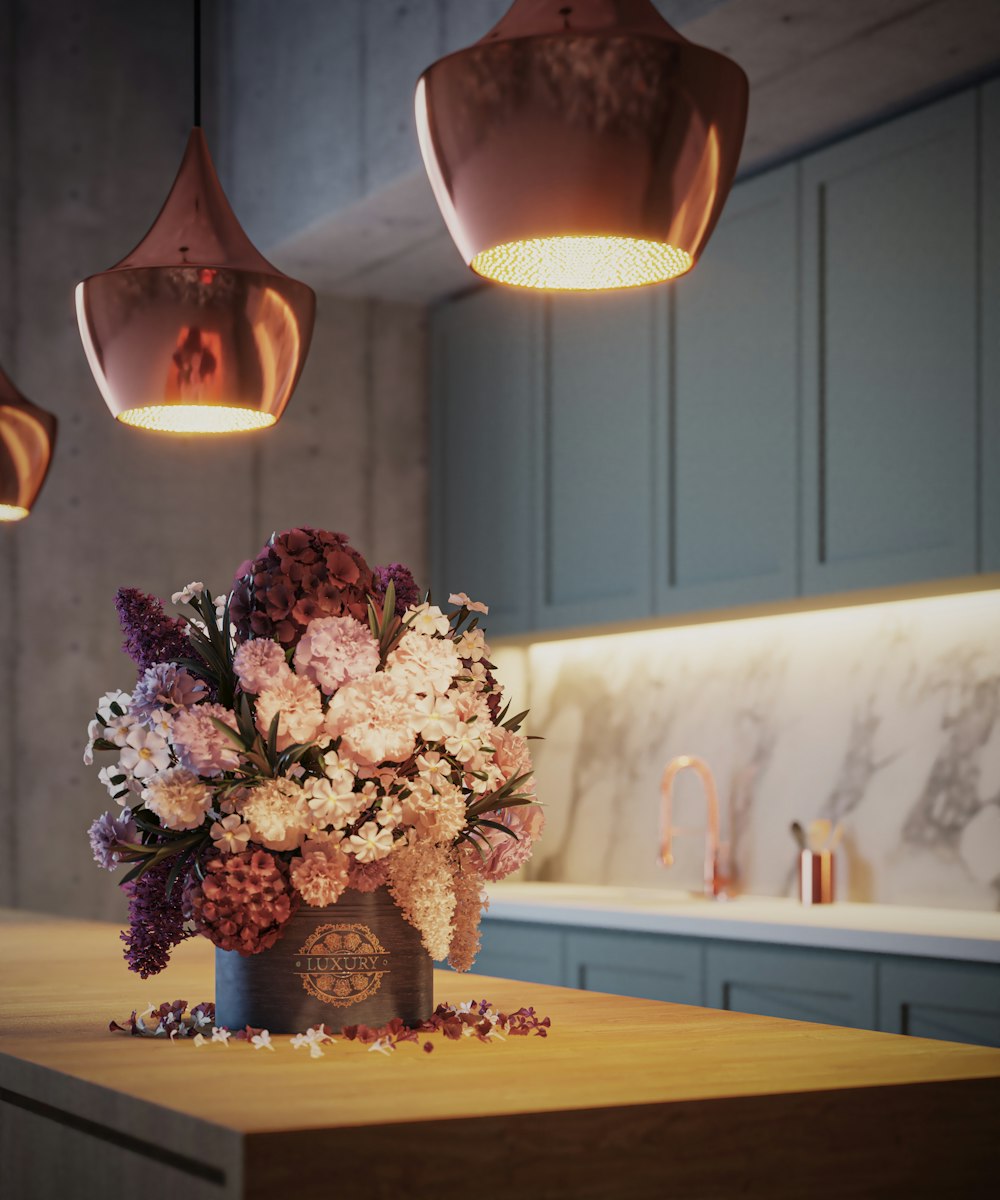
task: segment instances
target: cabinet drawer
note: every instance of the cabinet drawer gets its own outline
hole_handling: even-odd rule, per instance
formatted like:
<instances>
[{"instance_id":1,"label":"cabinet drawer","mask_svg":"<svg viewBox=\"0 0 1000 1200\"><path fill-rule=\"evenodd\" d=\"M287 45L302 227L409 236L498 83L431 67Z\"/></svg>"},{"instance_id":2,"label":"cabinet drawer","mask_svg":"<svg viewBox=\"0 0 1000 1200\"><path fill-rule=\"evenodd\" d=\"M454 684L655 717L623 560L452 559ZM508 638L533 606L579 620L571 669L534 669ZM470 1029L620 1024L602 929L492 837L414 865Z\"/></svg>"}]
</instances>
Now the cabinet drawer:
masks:
<instances>
[{"instance_id":1,"label":"cabinet drawer","mask_svg":"<svg viewBox=\"0 0 1000 1200\"><path fill-rule=\"evenodd\" d=\"M1000 967L983 964L963 964L911 959L884 959L880 965L879 986L879 1028L883 1031L937 1039L1000 1047Z\"/></svg>"},{"instance_id":2,"label":"cabinet drawer","mask_svg":"<svg viewBox=\"0 0 1000 1200\"><path fill-rule=\"evenodd\" d=\"M566 963L567 984L580 989L669 1002L699 1005L703 1002L703 947L698 941L667 936L603 931L583 932L570 931L567 935Z\"/></svg>"},{"instance_id":3,"label":"cabinet drawer","mask_svg":"<svg viewBox=\"0 0 1000 1200\"><path fill-rule=\"evenodd\" d=\"M561 986L565 983L564 954L564 933L560 929L531 923L485 920L482 927L482 948L473 969L475 973L531 982Z\"/></svg>"},{"instance_id":4,"label":"cabinet drawer","mask_svg":"<svg viewBox=\"0 0 1000 1200\"><path fill-rule=\"evenodd\" d=\"M727 944L708 946L706 957L706 1003L710 1007L817 1023L870 1029L875 1027L876 1009L876 965L874 957L843 953Z\"/></svg>"}]
</instances>

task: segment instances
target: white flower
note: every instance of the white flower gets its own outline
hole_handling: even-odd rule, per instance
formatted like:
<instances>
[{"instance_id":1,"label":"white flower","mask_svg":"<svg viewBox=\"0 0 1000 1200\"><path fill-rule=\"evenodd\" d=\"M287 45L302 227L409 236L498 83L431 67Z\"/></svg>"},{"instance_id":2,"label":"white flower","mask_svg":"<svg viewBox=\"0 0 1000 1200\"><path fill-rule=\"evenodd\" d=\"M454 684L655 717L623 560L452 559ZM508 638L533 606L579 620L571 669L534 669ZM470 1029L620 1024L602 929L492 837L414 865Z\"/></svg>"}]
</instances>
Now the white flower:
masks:
<instances>
[{"instance_id":1,"label":"white flower","mask_svg":"<svg viewBox=\"0 0 1000 1200\"><path fill-rule=\"evenodd\" d=\"M171 598L173 604L187 603L191 601L194 596L203 594L205 587L204 582L191 582L179 591L174 593Z\"/></svg>"},{"instance_id":2,"label":"white flower","mask_svg":"<svg viewBox=\"0 0 1000 1200\"><path fill-rule=\"evenodd\" d=\"M482 740L478 732L467 724L462 723L456 729L454 734L446 739L445 746L448 753L464 764L468 764L480 753L482 746Z\"/></svg>"},{"instance_id":3,"label":"white flower","mask_svg":"<svg viewBox=\"0 0 1000 1200\"><path fill-rule=\"evenodd\" d=\"M236 813L225 816L211 826L210 834L217 849L225 850L231 853L238 853L245 850L250 839L250 829Z\"/></svg>"},{"instance_id":4,"label":"white flower","mask_svg":"<svg viewBox=\"0 0 1000 1200\"><path fill-rule=\"evenodd\" d=\"M206 1044L206 1039L201 1033L197 1033L192 1037L192 1042L195 1047L200 1047Z\"/></svg>"},{"instance_id":5,"label":"white flower","mask_svg":"<svg viewBox=\"0 0 1000 1200\"><path fill-rule=\"evenodd\" d=\"M416 762L421 776L432 784L441 778L450 779L452 768L451 763L436 751L427 751L425 754L418 756Z\"/></svg>"},{"instance_id":6,"label":"white flower","mask_svg":"<svg viewBox=\"0 0 1000 1200\"><path fill-rule=\"evenodd\" d=\"M122 805L129 794L128 789L129 778L128 773L118 763L101 769L98 774L99 781L107 788L110 796Z\"/></svg>"},{"instance_id":7,"label":"white flower","mask_svg":"<svg viewBox=\"0 0 1000 1200\"><path fill-rule=\"evenodd\" d=\"M450 628L450 621L437 606L431 605L425 602L418 606L412 606L406 610L404 621L408 628L419 633L430 635L437 634L443 637L447 634Z\"/></svg>"},{"instance_id":8,"label":"white flower","mask_svg":"<svg viewBox=\"0 0 1000 1200\"><path fill-rule=\"evenodd\" d=\"M345 845L345 849L354 854L359 862L372 862L387 856L393 849L393 839L391 830L379 827L375 822L369 821L355 834L349 838L350 846Z\"/></svg>"},{"instance_id":9,"label":"white flower","mask_svg":"<svg viewBox=\"0 0 1000 1200\"><path fill-rule=\"evenodd\" d=\"M136 779L145 779L168 768L171 762L171 755L165 739L151 730L147 730L140 726L134 726L128 733L121 757L121 763Z\"/></svg>"},{"instance_id":10,"label":"white flower","mask_svg":"<svg viewBox=\"0 0 1000 1200\"><path fill-rule=\"evenodd\" d=\"M111 718L104 730L103 737L119 748L124 748L131 730L135 727L136 722L130 715Z\"/></svg>"},{"instance_id":11,"label":"white flower","mask_svg":"<svg viewBox=\"0 0 1000 1200\"><path fill-rule=\"evenodd\" d=\"M173 722L173 716L166 710L161 708L153 710L147 721L148 728L168 742L172 734Z\"/></svg>"},{"instance_id":12,"label":"white flower","mask_svg":"<svg viewBox=\"0 0 1000 1200\"><path fill-rule=\"evenodd\" d=\"M295 1035L290 1042L293 1049L308 1048L310 1052L310 1057L314 1059L325 1056L321 1044L326 1043L334 1044L335 1039L325 1032L324 1026L310 1027L306 1032Z\"/></svg>"},{"instance_id":13,"label":"white flower","mask_svg":"<svg viewBox=\"0 0 1000 1200\"><path fill-rule=\"evenodd\" d=\"M455 643L457 652L461 659L476 662L489 655L489 648L486 644L482 630L478 628L470 630L465 630Z\"/></svg>"},{"instance_id":14,"label":"white flower","mask_svg":"<svg viewBox=\"0 0 1000 1200\"><path fill-rule=\"evenodd\" d=\"M426 696L417 700L414 709L414 722L420 735L425 741L438 742L454 735L458 729L459 721L453 701L443 696Z\"/></svg>"},{"instance_id":15,"label":"white flower","mask_svg":"<svg viewBox=\"0 0 1000 1200\"><path fill-rule=\"evenodd\" d=\"M463 606L471 612L476 612L486 615L490 612L488 606L480 602L472 601L465 592L460 593L453 593L449 595L449 603L456 604Z\"/></svg>"},{"instance_id":16,"label":"white flower","mask_svg":"<svg viewBox=\"0 0 1000 1200\"><path fill-rule=\"evenodd\" d=\"M380 811L376 815L376 820L379 825L390 830L394 829L403 821L403 809L400 801L394 797L387 797L382 800Z\"/></svg>"},{"instance_id":17,"label":"white flower","mask_svg":"<svg viewBox=\"0 0 1000 1200\"><path fill-rule=\"evenodd\" d=\"M358 815L359 803L363 803L363 798L353 792L354 775L344 770L342 779L337 781L315 778L307 780L305 787L310 811L321 826L330 825L341 830Z\"/></svg>"},{"instance_id":18,"label":"white flower","mask_svg":"<svg viewBox=\"0 0 1000 1200\"><path fill-rule=\"evenodd\" d=\"M117 706L122 713L126 713L131 703L131 694L117 689L106 693L99 699L97 707L97 715L108 723L112 718L121 714L115 712L111 705Z\"/></svg>"},{"instance_id":19,"label":"white flower","mask_svg":"<svg viewBox=\"0 0 1000 1200\"><path fill-rule=\"evenodd\" d=\"M265 1029L258 1034L251 1037L251 1043L256 1050L267 1049L273 1052L274 1048L271 1042L269 1031Z\"/></svg>"},{"instance_id":20,"label":"white flower","mask_svg":"<svg viewBox=\"0 0 1000 1200\"><path fill-rule=\"evenodd\" d=\"M226 1046L228 1045L231 1034L227 1028L213 1027L211 1041L214 1043L220 1043Z\"/></svg>"}]
</instances>

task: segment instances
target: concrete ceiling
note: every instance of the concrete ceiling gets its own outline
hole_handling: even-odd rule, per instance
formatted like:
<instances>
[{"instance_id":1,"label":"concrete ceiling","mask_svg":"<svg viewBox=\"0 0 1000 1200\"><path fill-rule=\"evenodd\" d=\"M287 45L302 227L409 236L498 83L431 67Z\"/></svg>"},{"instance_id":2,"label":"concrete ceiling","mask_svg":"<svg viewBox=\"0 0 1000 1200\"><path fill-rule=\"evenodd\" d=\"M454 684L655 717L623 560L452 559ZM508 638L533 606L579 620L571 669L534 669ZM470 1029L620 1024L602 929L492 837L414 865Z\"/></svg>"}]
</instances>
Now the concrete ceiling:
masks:
<instances>
[{"instance_id":1,"label":"concrete ceiling","mask_svg":"<svg viewBox=\"0 0 1000 1200\"><path fill-rule=\"evenodd\" d=\"M744 67L751 81L750 113L740 172L745 175L1000 68L1000 0L677 0L659 5L689 39L730 55ZM410 159L394 179L270 247L278 263L323 291L425 303L468 288L474 281L448 237L418 161Z\"/></svg>"}]
</instances>

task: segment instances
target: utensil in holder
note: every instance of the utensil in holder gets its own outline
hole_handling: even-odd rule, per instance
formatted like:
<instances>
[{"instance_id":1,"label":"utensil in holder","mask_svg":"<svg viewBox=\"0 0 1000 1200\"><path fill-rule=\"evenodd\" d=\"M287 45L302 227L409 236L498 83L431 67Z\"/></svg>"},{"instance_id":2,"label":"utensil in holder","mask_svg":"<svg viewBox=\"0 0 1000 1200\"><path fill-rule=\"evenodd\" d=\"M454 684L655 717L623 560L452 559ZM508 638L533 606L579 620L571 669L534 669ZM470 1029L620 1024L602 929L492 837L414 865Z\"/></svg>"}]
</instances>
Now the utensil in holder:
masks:
<instances>
[{"instance_id":1,"label":"utensil in holder","mask_svg":"<svg viewBox=\"0 0 1000 1200\"><path fill-rule=\"evenodd\" d=\"M832 850L815 851L802 849L799 856L799 891L801 903L805 905L832 903L835 897L834 877L835 857Z\"/></svg>"}]
</instances>

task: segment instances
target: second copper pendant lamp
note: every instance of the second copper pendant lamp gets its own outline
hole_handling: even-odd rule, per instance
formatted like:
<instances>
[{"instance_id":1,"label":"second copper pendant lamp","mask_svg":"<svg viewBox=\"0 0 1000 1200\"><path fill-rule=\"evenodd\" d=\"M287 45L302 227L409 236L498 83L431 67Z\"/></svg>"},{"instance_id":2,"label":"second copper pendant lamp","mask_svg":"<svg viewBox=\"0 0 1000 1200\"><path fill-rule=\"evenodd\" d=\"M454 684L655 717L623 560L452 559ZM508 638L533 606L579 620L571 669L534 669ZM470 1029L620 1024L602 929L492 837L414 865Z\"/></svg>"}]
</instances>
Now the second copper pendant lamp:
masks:
<instances>
[{"instance_id":1,"label":"second copper pendant lamp","mask_svg":"<svg viewBox=\"0 0 1000 1200\"><path fill-rule=\"evenodd\" d=\"M28 516L45 481L52 459L56 438L57 420L54 415L34 404L19 392L4 371L0 367L0 522L18 521Z\"/></svg>"},{"instance_id":2,"label":"second copper pendant lamp","mask_svg":"<svg viewBox=\"0 0 1000 1200\"><path fill-rule=\"evenodd\" d=\"M200 2L194 0L194 123L178 174L161 212L140 244L115 266L80 283L75 294L81 338L96 381L112 414L123 423L161 432L222 433L266 428L278 421L296 385L307 354L315 316L315 295L310 287L283 274L260 254L242 229L221 188L200 123Z\"/></svg>"},{"instance_id":3,"label":"second copper pendant lamp","mask_svg":"<svg viewBox=\"0 0 1000 1200\"><path fill-rule=\"evenodd\" d=\"M435 62L419 79L415 102L418 133L425 166L449 232L468 265L479 275L508 285L555 290L605 290L662 282L687 272L696 262L717 221L735 176L746 123L748 84L743 70L728 58L687 41L661 17L649 0L517 0L507 13L479 43Z\"/></svg>"}]
</instances>

